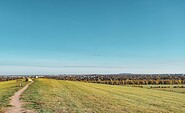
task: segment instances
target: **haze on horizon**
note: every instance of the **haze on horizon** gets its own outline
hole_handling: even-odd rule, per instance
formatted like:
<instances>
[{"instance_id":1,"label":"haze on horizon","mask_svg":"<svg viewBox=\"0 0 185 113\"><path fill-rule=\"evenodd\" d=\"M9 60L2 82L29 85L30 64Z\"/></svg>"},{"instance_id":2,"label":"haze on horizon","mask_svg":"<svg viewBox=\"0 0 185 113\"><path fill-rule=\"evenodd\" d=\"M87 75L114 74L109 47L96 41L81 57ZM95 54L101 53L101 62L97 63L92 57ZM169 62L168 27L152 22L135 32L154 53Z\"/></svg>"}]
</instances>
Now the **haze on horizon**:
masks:
<instances>
[{"instance_id":1,"label":"haze on horizon","mask_svg":"<svg viewBox=\"0 0 185 113\"><path fill-rule=\"evenodd\" d=\"M34 74L68 74L117 73L185 73L185 0L105 0L92 0L94 1L86 0L28 0L0 0L0 75L13 74L25 74L29 75Z\"/></svg>"}]
</instances>

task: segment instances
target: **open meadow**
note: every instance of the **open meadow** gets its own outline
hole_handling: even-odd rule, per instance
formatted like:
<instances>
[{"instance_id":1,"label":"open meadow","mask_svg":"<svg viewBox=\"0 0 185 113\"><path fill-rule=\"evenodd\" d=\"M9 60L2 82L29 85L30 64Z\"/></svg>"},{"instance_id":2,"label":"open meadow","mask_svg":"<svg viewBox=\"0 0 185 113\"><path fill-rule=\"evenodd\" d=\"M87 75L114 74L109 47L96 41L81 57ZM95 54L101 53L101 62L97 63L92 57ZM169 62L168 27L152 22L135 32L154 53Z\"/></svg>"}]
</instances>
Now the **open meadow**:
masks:
<instances>
[{"instance_id":1,"label":"open meadow","mask_svg":"<svg viewBox=\"0 0 185 113\"><path fill-rule=\"evenodd\" d=\"M184 113L185 111L185 94L181 93L165 91L144 88L134 87L123 86L111 85L79 82L49 79L36 79L34 83L30 85L28 89L23 93L22 98L23 101L28 102L24 107L31 109L33 109L38 112L42 113L65 112L81 113L86 112L90 113L95 112L99 113L106 112L112 113L115 112L119 113L122 112L129 112L133 113L138 112L144 112L157 113L162 112L169 113L167 112Z\"/></svg>"},{"instance_id":2,"label":"open meadow","mask_svg":"<svg viewBox=\"0 0 185 113\"><path fill-rule=\"evenodd\" d=\"M140 87L152 89L160 90L172 92L183 93L185 94L185 85L180 84L178 85L138 85L138 87Z\"/></svg>"},{"instance_id":3,"label":"open meadow","mask_svg":"<svg viewBox=\"0 0 185 113\"><path fill-rule=\"evenodd\" d=\"M8 106L10 98L9 100L9 96L10 97L17 91L21 88L23 87L18 86L20 84L15 81L17 80L12 80L14 81L8 81L0 82L0 113L2 109L2 108ZM23 82L23 86L27 83L25 82Z\"/></svg>"}]
</instances>

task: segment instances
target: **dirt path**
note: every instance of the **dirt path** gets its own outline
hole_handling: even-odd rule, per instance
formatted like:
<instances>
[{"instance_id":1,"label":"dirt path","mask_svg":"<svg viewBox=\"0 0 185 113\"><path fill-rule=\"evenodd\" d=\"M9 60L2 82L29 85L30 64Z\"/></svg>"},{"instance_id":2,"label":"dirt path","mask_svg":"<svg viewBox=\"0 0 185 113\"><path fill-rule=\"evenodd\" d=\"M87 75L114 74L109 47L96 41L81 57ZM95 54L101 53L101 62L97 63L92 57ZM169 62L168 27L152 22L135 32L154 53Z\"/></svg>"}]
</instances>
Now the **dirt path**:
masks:
<instances>
[{"instance_id":1,"label":"dirt path","mask_svg":"<svg viewBox=\"0 0 185 113\"><path fill-rule=\"evenodd\" d=\"M11 98L10 105L11 105L13 106L9 108L4 112L7 113L36 113L36 112L22 108L23 102L20 101L21 94L27 89L29 85L33 83L33 81L31 82L25 86L20 90L15 93Z\"/></svg>"}]
</instances>

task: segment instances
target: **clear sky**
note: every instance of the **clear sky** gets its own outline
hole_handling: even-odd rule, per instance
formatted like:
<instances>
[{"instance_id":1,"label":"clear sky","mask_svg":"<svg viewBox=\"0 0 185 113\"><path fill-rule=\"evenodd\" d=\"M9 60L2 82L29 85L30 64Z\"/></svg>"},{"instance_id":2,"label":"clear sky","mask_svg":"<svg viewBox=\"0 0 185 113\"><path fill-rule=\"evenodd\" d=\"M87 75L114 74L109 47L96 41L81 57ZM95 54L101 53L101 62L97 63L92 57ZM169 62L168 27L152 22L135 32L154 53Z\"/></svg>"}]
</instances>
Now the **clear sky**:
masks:
<instances>
[{"instance_id":1,"label":"clear sky","mask_svg":"<svg viewBox=\"0 0 185 113\"><path fill-rule=\"evenodd\" d=\"M0 74L60 74L99 73L180 73L185 73L185 0L0 0Z\"/></svg>"}]
</instances>

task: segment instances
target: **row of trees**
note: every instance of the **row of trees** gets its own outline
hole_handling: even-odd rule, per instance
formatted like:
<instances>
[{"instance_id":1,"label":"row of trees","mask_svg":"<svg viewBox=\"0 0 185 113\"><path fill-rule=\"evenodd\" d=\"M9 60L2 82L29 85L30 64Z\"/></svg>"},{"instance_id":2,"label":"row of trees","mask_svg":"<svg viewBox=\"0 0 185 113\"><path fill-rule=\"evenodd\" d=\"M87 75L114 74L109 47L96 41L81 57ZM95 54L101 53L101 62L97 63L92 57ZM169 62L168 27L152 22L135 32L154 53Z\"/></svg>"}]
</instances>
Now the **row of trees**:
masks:
<instances>
[{"instance_id":1,"label":"row of trees","mask_svg":"<svg viewBox=\"0 0 185 113\"><path fill-rule=\"evenodd\" d=\"M118 85L152 85L167 84L185 84L185 80L108 80L104 81L98 80L100 81L95 81L91 80L93 81L86 81L84 82L99 83L105 84Z\"/></svg>"},{"instance_id":2,"label":"row of trees","mask_svg":"<svg viewBox=\"0 0 185 113\"><path fill-rule=\"evenodd\" d=\"M162 74L163 75L156 74L152 75L134 74L123 75L117 74L119 75L69 75L51 76L46 76L47 78L51 78L63 80L77 81L81 81L93 83L109 84L114 85L147 85L152 84L156 85L161 84L185 84L185 75L178 75L172 74L174 75Z\"/></svg>"},{"instance_id":3,"label":"row of trees","mask_svg":"<svg viewBox=\"0 0 185 113\"><path fill-rule=\"evenodd\" d=\"M23 77L21 76L13 76L7 75L9 76L0 76L0 83L2 81L6 81L19 79Z\"/></svg>"}]
</instances>

